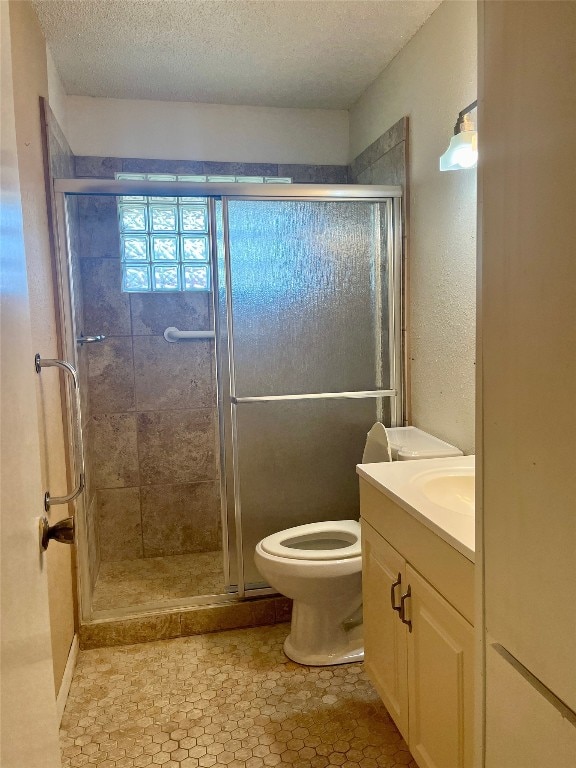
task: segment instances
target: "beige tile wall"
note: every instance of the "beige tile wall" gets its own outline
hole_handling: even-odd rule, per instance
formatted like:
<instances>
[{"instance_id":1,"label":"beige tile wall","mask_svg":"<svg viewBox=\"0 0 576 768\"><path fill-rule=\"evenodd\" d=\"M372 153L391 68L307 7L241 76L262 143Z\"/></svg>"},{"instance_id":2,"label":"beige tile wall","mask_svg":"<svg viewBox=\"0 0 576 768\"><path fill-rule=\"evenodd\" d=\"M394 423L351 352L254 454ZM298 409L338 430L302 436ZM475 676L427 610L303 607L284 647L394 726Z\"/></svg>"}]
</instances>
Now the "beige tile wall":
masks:
<instances>
[{"instance_id":1,"label":"beige tile wall","mask_svg":"<svg viewBox=\"0 0 576 768\"><path fill-rule=\"evenodd\" d=\"M100 559L108 561L217 550L221 547L213 345L209 340L171 345L162 336L168 325L193 331L211 328L209 294L127 294L122 292L116 199L88 196L78 200L78 248L82 287L83 333L107 335L105 342L86 346L88 409L86 429L93 488L96 494Z\"/></svg>"},{"instance_id":2,"label":"beige tile wall","mask_svg":"<svg viewBox=\"0 0 576 768\"><path fill-rule=\"evenodd\" d=\"M356 184L369 184L400 185L403 190L402 218L403 222L403 255L402 288L404 311L402 322L402 346L404 357L403 375L404 407L403 420L405 424L412 424L411 383L411 366L412 360L409 345L409 318L407 312L410 302L410 255L409 251L410 241L410 185L409 162L409 117L403 117L394 124L355 158L351 162L348 173L350 182Z\"/></svg>"},{"instance_id":3,"label":"beige tile wall","mask_svg":"<svg viewBox=\"0 0 576 768\"><path fill-rule=\"evenodd\" d=\"M402 118L370 145L353 160L349 168L349 176L351 183L401 185L405 189L407 181L407 152L408 130L408 118Z\"/></svg>"}]
</instances>

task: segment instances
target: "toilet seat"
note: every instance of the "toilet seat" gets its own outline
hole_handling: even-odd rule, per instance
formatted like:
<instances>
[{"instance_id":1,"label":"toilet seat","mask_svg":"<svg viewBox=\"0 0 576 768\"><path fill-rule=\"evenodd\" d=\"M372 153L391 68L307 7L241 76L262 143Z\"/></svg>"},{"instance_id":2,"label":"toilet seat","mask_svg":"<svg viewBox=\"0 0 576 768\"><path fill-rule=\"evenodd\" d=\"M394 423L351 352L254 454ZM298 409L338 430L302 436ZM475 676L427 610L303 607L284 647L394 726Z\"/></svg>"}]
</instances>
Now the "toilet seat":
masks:
<instances>
[{"instance_id":1,"label":"toilet seat","mask_svg":"<svg viewBox=\"0 0 576 768\"><path fill-rule=\"evenodd\" d=\"M294 560L323 561L348 559L361 556L360 523L354 520L341 520L307 524L280 531L265 538L260 543L262 550L269 555Z\"/></svg>"}]
</instances>

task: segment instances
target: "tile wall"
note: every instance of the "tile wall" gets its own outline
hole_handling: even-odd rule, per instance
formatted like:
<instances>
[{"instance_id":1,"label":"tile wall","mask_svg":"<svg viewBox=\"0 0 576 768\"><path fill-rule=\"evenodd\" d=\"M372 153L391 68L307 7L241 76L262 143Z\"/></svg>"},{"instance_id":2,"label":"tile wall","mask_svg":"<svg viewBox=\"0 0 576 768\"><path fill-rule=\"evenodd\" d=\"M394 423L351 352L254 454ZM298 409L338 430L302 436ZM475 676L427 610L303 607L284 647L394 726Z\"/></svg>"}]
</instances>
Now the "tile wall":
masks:
<instances>
[{"instance_id":1,"label":"tile wall","mask_svg":"<svg viewBox=\"0 0 576 768\"><path fill-rule=\"evenodd\" d=\"M402 251L403 255L402 288L404 312L402 322L402 348L404 352L403 376L404 376L403 390L405 394L404 409L404 424L412 423L410 374L411 368L408 327L409 319L407 312L409 301L410 268L409 249L410 215L409 167L409 117L403 117L351 161L348 171L349 182L355 184L369 184L398 185L402 187L403 193L402 218L403 222L403 238Z\"/></svg>"},{"instance_id":2,"label":"tile wall","mask_svg":"<svg viewBox=\"0 0 576 768\"><path fill-rule=\"evenodd\" d=\"M342 184L348 181L348 167L340 165L322 165L226 162L183 160L165 160L87 156L75 156L75 177L102 178L114 178L116 172L147 173L163 173L201 175L279 176L292 178L294 183L325 183Z\"/></svg>"},{"instance_id":3,"label":"tile wall","mask_svg":"<svg viewBox=\"0 0 576 768\"><path fill-rule=\"evenodd\" d=\"M141 558L221 549L219 508L213 346L210 341L196 341L186 344L169 344L162 335L168 325L190 330L209 330L211 322L208 294L127 294L122 292L116 198L85 196L78 200L80 266L84 314L82 331L87 335L105 334L105 342L86 346L89 399L88 443L94 484L97 494L100 553L103 561Z\"/></svg>"},{"instance_id":4,"label":"tile wall","mask_svg":"<svg viewBox=\"0 0 576 768\"><path fill-rule=\"evenodd\" d=\"M396 123L369 146L350 163L349 170L349 177L350 183L361 184L372 184L401 185L406 192L407 174L408 125L408 118L404 117Z\"/></svg>"},{"instance_id":5,"label":"tile wall","mask_svg":"<svg viewBox=\"0 0 576 768\"><path fill-rule=\"evenodd\" d=\"M84 335L105 334L105 342L85 346L88 419L85 428L95 498L100 556L103 562L218 550L221 546L215 370L212 343L206 340L174 345L165 341L162 334L168 325L188 330L211 329L210 294L126 294L121 291L120 252L115 198L85 196L78 198L78 259L81 275ZM113 178L116 172L258 175L289 176L296 182L347 183L348 169L344 166L321 166L152 160L76 156L75 169L76 177Z\"/></svg>"}]
</instances>

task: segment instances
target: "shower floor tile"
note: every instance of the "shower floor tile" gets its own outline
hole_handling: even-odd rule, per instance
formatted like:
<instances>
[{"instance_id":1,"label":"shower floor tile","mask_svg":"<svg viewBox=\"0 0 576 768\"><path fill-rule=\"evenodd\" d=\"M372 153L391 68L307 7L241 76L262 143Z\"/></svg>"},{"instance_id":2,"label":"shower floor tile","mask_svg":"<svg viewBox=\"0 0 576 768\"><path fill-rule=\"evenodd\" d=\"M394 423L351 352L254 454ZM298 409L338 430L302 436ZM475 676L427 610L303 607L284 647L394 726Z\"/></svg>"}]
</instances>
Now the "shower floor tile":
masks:
<instances>
[{"instance_id":1,"label":"shower floor tile","mask_svg":"<svg viewBox=\"0 0 576 768\"><path fill-rule=\"evenodd\" d=\"M151 602L164 601L200 595L222 594L224 590L222 555L220 551L100 563L100 569L93 596L93 609L97 611L115 608L125 608Z\"/></svg>"},{"instance_id":2,"label":"shower floor tile","mask_svg":"<svg viewBox=\"0 0 576 768\"><path fill-rule=\"evenodd\" d=\"M130 646L81 651L62 722L61 741L64 768L96 765L100 768L142 768L159 765L165 768L196 768L225 765L231 768L263 768L267 766L306 768L325 768L332 765L354 768L417 768L406 745L364 673L362 663L329 667L302 667L286 659L281 647L288 630L288 625L280 625L210 634Z\"/></svg>"}]
</instances>

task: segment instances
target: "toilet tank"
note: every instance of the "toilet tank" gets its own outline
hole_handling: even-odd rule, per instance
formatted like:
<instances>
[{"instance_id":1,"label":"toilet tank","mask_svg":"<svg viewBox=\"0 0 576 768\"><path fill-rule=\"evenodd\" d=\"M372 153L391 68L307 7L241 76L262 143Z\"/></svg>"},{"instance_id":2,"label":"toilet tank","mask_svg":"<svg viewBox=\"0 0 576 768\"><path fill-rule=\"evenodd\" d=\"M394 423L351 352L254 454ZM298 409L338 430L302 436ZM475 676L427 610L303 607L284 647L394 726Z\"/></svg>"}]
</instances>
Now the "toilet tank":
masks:
<instances>
[{"instance_id":1,"label":"toilet tank","mask_svg":"<svg viewBox=\"0 0 576 768\"><path fill-rule=\"evenodd\" d=\"M412 426L405 427L387 428L386 430L393 460L408 460L460 456L464 454L456 447L432 435Z\"/></svg>"}]
</instances>

